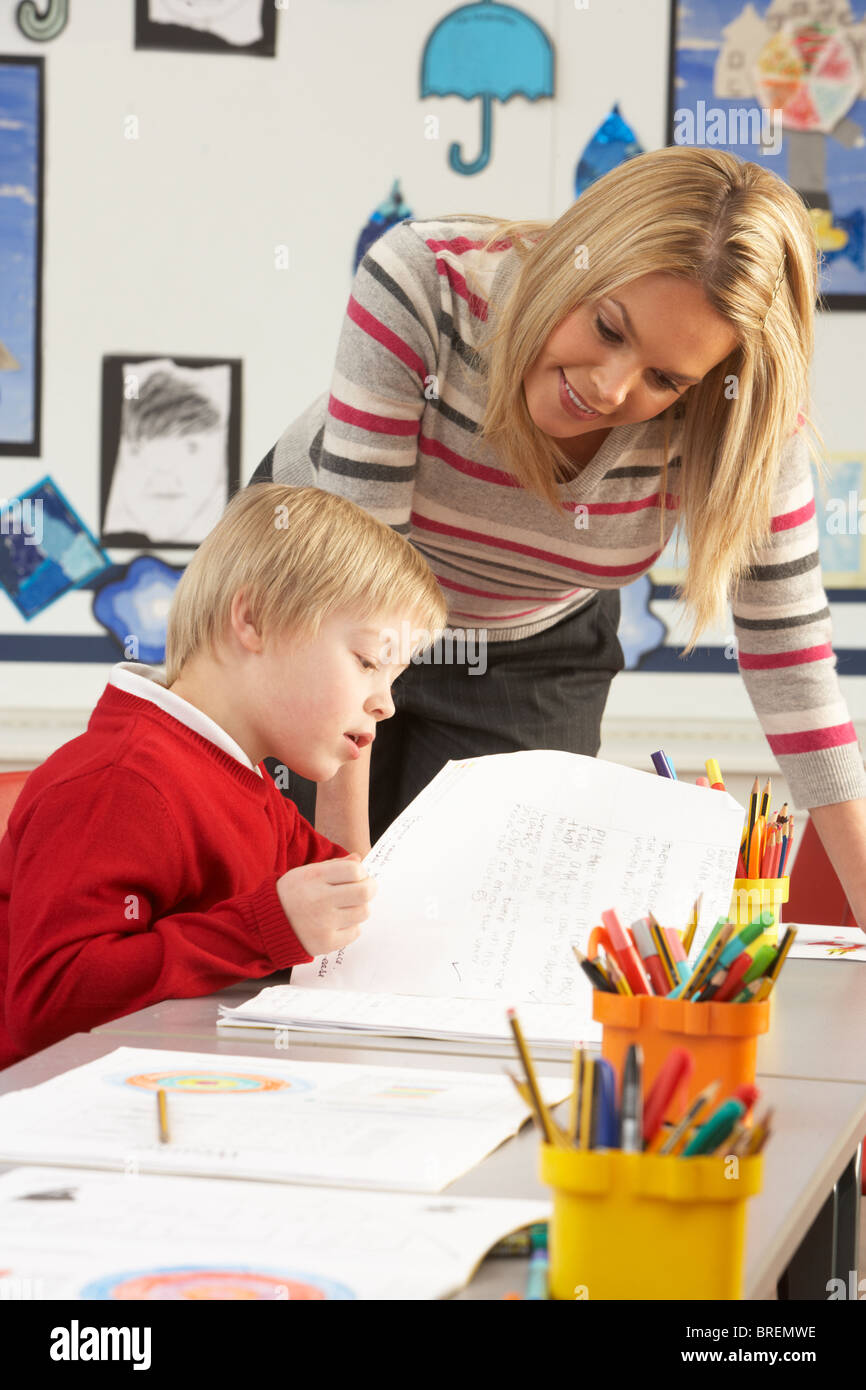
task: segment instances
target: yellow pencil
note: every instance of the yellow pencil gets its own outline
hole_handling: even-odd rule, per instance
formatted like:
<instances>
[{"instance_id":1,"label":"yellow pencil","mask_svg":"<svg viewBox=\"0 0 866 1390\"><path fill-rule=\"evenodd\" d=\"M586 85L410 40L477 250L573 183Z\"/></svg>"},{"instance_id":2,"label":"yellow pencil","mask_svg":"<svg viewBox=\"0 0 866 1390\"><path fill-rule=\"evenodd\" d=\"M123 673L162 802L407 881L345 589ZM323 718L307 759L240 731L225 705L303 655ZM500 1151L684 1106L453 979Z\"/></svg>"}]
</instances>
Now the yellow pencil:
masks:
<instances>
[{"instance_id":1,"label":"yellow pencil","mask_svg":"<svg viewBox=\"0 0 866 1390\"><path fill-rule=\"evenodd\" d=\"M170 1140L167 1111L167 1098L165 1089L159 1088L157 1091L157 1100L159 1139L161 1143L168 1143Z\"/></svg>"},{"instance_id":2,"label":"yellow pencil","mask_svg":"<svg viewBox=\"0 0 866 1390\"><path fill-rule=\"evenodd\" d=\"M777 954L767 972L763 983L755 998L757 1002L766 998L771 994L787 955L790 950L797 933L796 928L788 926L786 929Z\"/></svg>"},{"instance_id":3,"label":"yellow pencil","mask_svg":"<svg viewBox=\"0 0 866 1390\"><path fill-rule=\"evenodd\" d=\"M589 1149L591 1145L591 1131L595 1058L586 1053L584 1060L581 1102L579 1120L579 1130L577 1140L577 1147L581 1149Z\"/></svg>"},{"instance_id":4,"label":"yellow pencil","mask_svg":"<svg viewBox=\"0 0 866 1390\"><path fill-rule=\"evenodd\" d=\"M609 975L615 987L620 994L627 996L632 996L633 992L623 972L612 957L606 957L606 967Z\"/></svg>"},{"instance_id":5,"label":"yellow pencil","mask_svg":"<svg viewBox=\"0 0 866 1390\"><path fill-rule=\"evenodd\" d=\"M507 1011L507 1016L524 1070L526 1081L539 1122L546 1141L550 1144L557 1142L553 1122L542 1097L532 1062L515 1010L511 1007Z\"/></svg>"},{"instance_id":6,"label":"yellow pencil","mask_svg":"<svg viewBox=\"0 0 866 1390\"><path fill-rule=\"evenodd\" d=\"M570 1100L568 1130L569 1136L575 1136L577 1132L579 1109L579 1095L582 1073L583 1053L581 1047L575 1046L573 1053L573 1088Z\"/></svg>"},{"instance_id":7,"label":"yellow pencil","mask_svg":"<svg viewBox=\"0 0 866 1390\"><path fill-rule=\"evenodd\" d=\"M683 947L687 957L691 949L698 923L703 895L702 892L695 901L691 918L683 937Z\"/></svg>"}]
</instances>

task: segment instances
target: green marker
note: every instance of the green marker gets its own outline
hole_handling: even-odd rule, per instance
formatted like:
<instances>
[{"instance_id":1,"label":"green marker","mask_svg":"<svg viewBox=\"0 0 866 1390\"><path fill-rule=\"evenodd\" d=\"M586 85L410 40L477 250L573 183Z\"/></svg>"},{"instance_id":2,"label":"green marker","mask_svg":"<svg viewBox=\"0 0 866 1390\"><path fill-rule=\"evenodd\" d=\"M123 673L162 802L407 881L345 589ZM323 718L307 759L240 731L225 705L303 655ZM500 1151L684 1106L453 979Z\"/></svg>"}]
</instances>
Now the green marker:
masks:
<instances>
[{"instance_id":1,"label":"green marker","mask_svg":"<svg viewBox=\"0 0 866 1390\"><path fill-rule=\"evenodd\" d=\"M711 1154L727 1139L736 1124L745 1113L746 1107L742 1101L731 1099L722 1104L684 1149L682 1157Z\"/></svg>"}]
</instances>

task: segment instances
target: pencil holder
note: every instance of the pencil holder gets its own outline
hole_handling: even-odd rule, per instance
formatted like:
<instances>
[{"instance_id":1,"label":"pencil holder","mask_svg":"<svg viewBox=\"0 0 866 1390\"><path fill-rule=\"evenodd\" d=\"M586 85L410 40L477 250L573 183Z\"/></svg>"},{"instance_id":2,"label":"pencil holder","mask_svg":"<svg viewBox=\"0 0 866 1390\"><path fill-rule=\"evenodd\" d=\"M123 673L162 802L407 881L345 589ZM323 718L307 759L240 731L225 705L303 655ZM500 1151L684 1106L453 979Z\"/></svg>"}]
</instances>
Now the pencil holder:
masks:
<instances>
[{"instance_id":1,"label":"pencil holder","mask_svg":"<svg viewBox=\"0 0 866 1390\"><path fill-rule=\"evenodd\" d=\"M553 1190L553 1208L548 1230L549 1288L551 1299L630 1300L737 1299L742 1296L746 1201L761 1189L762 1156L740 1157L711 1156L690 1158L613 1150L575 1150L541 1144L540 1179Z\"/></svg>"},{"instance_id":2,"label":"pencil holder","mask_svg":"<svg viewBox=\"0 0 866 1390\"><path fill-rule=\"evenodd\" d=\"M672 1048L681 1047L691 1052L695 1062L686 1097L678 1097L682 1104L688 1103L713 1080L720 1080L719 1099L728 1095L737 1085L755 1082L757 1038L769 1028L770 1000L742 1004L688 1001L648 995L625 996L593 990L593 1018L603 1024L602 1053L621 1076L629 1045L639 1043L643 1054L644 1092L648 1090ZM676 1118L676 1096L666 1118Z\"/></svg>"},{"instance_id":3,"label":"pencil holder","mask_svg":"<svg viewBox=\"0 0 866 1390\"><path fill-rule=\"evenodd\" d=\"M788 901L790 880L788 876L779 878L735 878L728 921L738 926L744 926L759 918L765 924L765 931L760 943L753 943L748 949L752 955L758 944L778 944L778 926L781 921L781 905Z\"/></svg>"}]
</instances>

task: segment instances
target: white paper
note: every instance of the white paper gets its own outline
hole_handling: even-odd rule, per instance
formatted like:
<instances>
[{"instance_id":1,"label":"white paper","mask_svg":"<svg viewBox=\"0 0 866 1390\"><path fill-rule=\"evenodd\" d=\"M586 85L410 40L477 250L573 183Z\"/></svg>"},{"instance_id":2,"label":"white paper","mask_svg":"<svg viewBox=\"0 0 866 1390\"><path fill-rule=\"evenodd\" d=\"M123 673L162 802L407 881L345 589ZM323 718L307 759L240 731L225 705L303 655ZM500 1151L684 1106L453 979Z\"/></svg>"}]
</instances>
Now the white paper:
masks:
<instances>
[{"instance_id":1,"label":"white paper","mask_svg":"<svg viewBox=\"0 0 866 1390\"><path fill-rule=\"evenodd\" d=\"M437 1193L520 1129L529 1114L506 1075L400 1067L306 1062L124 1047L33 1087L0 1096L0 1160L114 1168L123 1171L160 1172ZM171 1142L158 1141L157 1086L166 1087ZM556 1104L569 1094L570 1082L548 1078L541 1082L546 1099Z\"/></svg>"},{"instance_id":2,"label":"white paper","mask_svg":"<svg viewBox=\"0 0 866 1390\"><path fill-rule=\"evenodd\" d=\"M228 1027L261 1023L269 1026L319 1030L333 1028L346 1032L451 1040L479 1039L506 1044L513 1051L513 1038L502 1006L497 1001L365 993L341 990L337 999L331 991L291 986L268 986L251 1000L230 1010L222 1005L218 1025ZM525 1037L538 1045L551 1045L570 1058L572 1046L600 1044L602 1027L589 1017L590 988L587 983L585 999L573 1005L522 1004L519 1015ZM334 1022L335 1012L339 1012L339 1023Z\"/></svg>"},{"instance_id":3,"label":"white paper","mask_svg":"<svg viewBox=\"0 0 866 1390\"><path fill-rule=\"evenodd\" d=\"M784 921L778 930L779 941L788 925L796 927L797 935L788 953L788 958L866 961L866 935L857 927L832 927L824 925L791 923Z\"/></svg>"},{"instance_id":4,"label":"white paper","mask_svg":"<svg viewBox=\"0 0 866 1390\"><path fill-rule=\"evenodd\" d=\"M321 1298L420 1299L443 1297L463 1287L488 1249L509 1232L549 1217L547 1201L443 1198L208 1179L22 1167L0 1177L0 1299L251 1298L296 1301Z\"/></svg>"},{"instance_id":5,"label":"white paper","mask_svg":"<svg viewBox=\"0 0 866 1390\"><path fill-rule=\"evenodd\" d=\"M728 916L743 823L743 808L730 795L584 756L551 751L530 751L449 763L391 826L364 861L379 888L359 939L343 950L292 970L294 986L501 1001L503 1009L525 1003L579 1006L590 1018L591 992L573 957L572 944L584 950L603 909L616 908L625 925L651 910L663 924L686 927L698 894L704 896L694 946L698 951L718 918Z\"/></svg>"}]
</instances>

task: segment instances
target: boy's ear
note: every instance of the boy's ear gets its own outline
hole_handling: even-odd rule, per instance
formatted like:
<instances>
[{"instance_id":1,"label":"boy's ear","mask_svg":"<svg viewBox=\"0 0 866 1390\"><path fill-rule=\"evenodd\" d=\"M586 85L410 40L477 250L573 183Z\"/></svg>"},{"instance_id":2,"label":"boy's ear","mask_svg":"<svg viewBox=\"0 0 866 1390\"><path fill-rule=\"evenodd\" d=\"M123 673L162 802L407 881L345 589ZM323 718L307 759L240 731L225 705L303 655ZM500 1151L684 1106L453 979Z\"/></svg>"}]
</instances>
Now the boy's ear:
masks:
<instances>
[{"instance_id":1,"label":"boy's ear","mask_svg":"<svg viewBox=\"0 0 866 1390\"><path fill-rule=\"evenodd\" d=\"M263 644L261 635L253 620L245 590L240 590L233 596L230 613L230 622L233 633L243 648L251 652L258 652L262 650Z\"/></svg>"}]
</instances>

